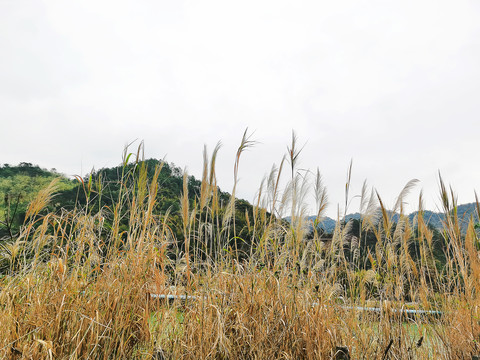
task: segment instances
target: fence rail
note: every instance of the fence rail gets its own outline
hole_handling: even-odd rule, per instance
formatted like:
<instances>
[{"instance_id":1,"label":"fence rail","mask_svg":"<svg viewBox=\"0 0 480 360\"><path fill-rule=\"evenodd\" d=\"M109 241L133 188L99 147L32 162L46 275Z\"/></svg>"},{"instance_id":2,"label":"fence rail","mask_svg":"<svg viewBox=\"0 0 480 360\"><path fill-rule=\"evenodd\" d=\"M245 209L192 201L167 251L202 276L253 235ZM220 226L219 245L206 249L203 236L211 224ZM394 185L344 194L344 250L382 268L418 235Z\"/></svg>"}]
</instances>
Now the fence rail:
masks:
<instances>
[{"instance_id":1,"label":"fence rail","mask_svg":"<svg viewBox=\"0 0 480 360\"><path fill-rule=\"evenodd\" d=\"M201 297L192 295L184 295L162 294L158 294L150 293L150 297L153 299L162 300L172 303L175 301L179 301L182 303L186 303L189 301L196 301ZM443 312L437 310L405 309L392 308L388 310L394 313L399 313L403 315L410 316L420 315L434 317L438 318L442 316ZM362 312L373 313L381 314L385 312L385 309L378 307L348 306L344 305L340 307L346 310L353 310ZM320 304L316 302L312 302L312 306L319 306Z\"/></svg>"}]
</instances>

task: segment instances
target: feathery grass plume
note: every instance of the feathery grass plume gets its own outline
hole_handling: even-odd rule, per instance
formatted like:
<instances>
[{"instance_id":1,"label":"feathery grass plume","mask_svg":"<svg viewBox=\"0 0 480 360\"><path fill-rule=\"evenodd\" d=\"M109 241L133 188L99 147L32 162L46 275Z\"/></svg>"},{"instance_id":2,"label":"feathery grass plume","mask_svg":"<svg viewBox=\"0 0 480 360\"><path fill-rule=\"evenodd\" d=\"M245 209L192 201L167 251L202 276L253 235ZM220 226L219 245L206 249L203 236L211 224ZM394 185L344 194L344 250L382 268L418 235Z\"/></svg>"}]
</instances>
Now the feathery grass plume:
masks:
<instances>
[{"instance_id":1,"label":"feathery grass plume","mask_svg":"<svg viewBox=\"0 0 480 360\"><path fill-rule=\"evenodd\" d=\"M188 234L187 233L187 229L189 226L189 218L190 220L189 212L189 208L188 187L188 174L186 170L184 170L183 177L183 188L181 200L181 212L182 220L183 232L185 237L185 241L187 241Z\"/></svg>"},{"instance_id":2,"label":"feathery grass plume","mask_svg":"<svg viewBox=\"0 0 480 360\"><path fill-rule=\"evenodd\" d=\"M50 203L55 193L58 189L58 183L60 179L55 177L45 189L40 190L36 197L30 204L27 209L25 217L27 219L32 218L34 219L40 212L42 210Z\"/></svg>"},{"instance_id":3,"label":"feathery grass plume","mask_svg":"<svg viewBox=\"0 0 480 360\"><path fill-rule=\"evenodd\" d=\"M203 157L203 165L202 180L200 190L200 200L199 204L200 206L200 210L202 211L206 205L208 200L210 188L208 181L208 169L209 163L207 150L207 146L205 145L204 144Z\"/></svg>"},{"instance_id":4,"label":"feathery grass plume","mask_svg":"<svg viewBox=\"0 0 480 360\"><path fill-rule=\"evenodd\" d=\"M218 195L216 177L216 171L215 173L216 165L216 159L219 151L223 143L219 142L218 142L213 151L210 162L210 174L209 183L210 185L213 189L213 193L212 206L214 209L218 208L218 199L216 196Z\"/></svg>"},{"instance_id":5,"label":"feathery grass plume","mask_svg":"<svg viewBox=\"0 0 480 360\"><path fill-rule=\"evenodd\" d=\"M44 216L40 225L34 232L32 241L28 243L30 249L24 249L27 251L31 251L34 255L33 268L39 260L39 258L44 259L50 256L49 249L45 249L45 248L52 236L47 233L50 222L50 218L52 217L52 213L49 213Z\"/></svg>"},{"instance_id":6,"label":"feathery grass plume","mask_svg":"<svg viewBox=\"0 0 480 360\"><path fill-rule=\"evenodd\" d=\"M323 216L324 213L328 205L328 200L327 189L323 183L322 176L319 169L317 168L314 187L315 200L317 209L317 213L316 218L314 222L314 228L316 229Z\"/></svg>"},{"instance_id":7,"label":"feathery grass plume","mask_svg":"<svg viewBox=\"0 0 480 360\"><path fill-rule=\"evenodd\" d=\"M428 281L434 286L438 287L440 284L440 275L436 266L433 245L433 233L431 229L429 229L425 221L424 215L423 192L420 192L418 210L416 219L417 231L417 240L420 246L420 264L426 275Z\"/></svg>"},{"instance_id":8,"label":"feathery grass plume","mask_svg":"<svg viewBox=\"0 0 480 360\"><path fill-rule=\"evenodd\" d=\"M288 159L290 163L291 171L291 178L290 189L291 193L290 197L291 203L291 213L292 221L294 221L296 207L297 197L297 189L296 184L297 186L297 181L295 181L296 175L296 171L298 159L303 149L304 148L298 149L297 144L298 139L296 133L292 129L292 137L291 146L287 148L288 155Z\"/></svg>"},{"instance_id":9,"label":"feathery grass plume","mask_svg":"<svg viewBox=\"0 0 480 360\"><path fill-rule=\"evenodd\" d=\"M144 141L142 140L139 144L137 150L136 159L135 163L137 164L144 160L145 159L144 152ZM140 155L141 153L141 157Z\"/></svg>"},{"instance_id":10,"label":"feathery grass plume","mask_svg":"<svg viewBox=\"0 0 480 360\"><path fill-rule=\"evenodd\" d=\"M408 194L414 186L418 183L418 179L412 179L406 184L400 193L397 198L393 209L391 215L389 222L392 224L394 224L393 217L398 214L398 220L393 232L391 240L393 248L397 249L402 243L403 234L408 226L409 219L404 214L405 199Z\"/></svg>"},{"instance_id":11,"label":"feathery grass plume","mask_svg":"<svg viewBox=\"0 0 480 360\"><path fill-rule=\"evenodd\" d=\"M305 237L308 224L306 220L307 218L307 211L306 198L310 185L307 171L304 176L298 172L291 183L292 191L291 189L292 203L292 216L290 222L290 249L293 249L293 263L297 264L303 251L302 249L305 244Z\"/></svg>"},{"instance_id":12,"label":"feathery grass plume","mask_svg":"<svg viewBox=\"0 0 480 360\"><path fill-rule=\"evenodd\" d=\"M317 211L315 220L312 223L313 227L314 243L318 253L322 252L321 251L321 243L318 232L319 226L323 219L323 215L325 211L328 206L328 199L327 190L323 183L323 180L320 172L318 168L317 169L314 186L314 192Z\"/></svg>"},{"instance_id":13,"label":"feathery grass plume","mask_svg":"<svg viewBox=\"0 0 480 360\"><path fill-rule=\"evenodd\" d=\"M269 174L267 184L268 192L267 190L268 198L268 203L270 203L270 215L271 213L270 222L271 222L277 213L276 209L277 209L278 198L280 194L279 185L280 187L280 181L284 164L286 159L285 154L282 159L278 168L274 164Z\"/></svg>"},{"instance_id":14,"label":"feathery grass plume","mask_svg":"<svg viewBox=\"0 0 480 360\"><path fill-rule=\"evenodd\" d=\"M280 187L280 183L286 158L284 154L277 170L276 165L272 166L272 169L268 178L268 198L271 204L270 207L270 214L267 227L264 232L267 235L271 233L272 235L272 244L274 248L278 248L279 244L279 239L277 228L277 219L283 218L282 217L285 203L283 201L284 196L287 195L288 197L287 191L284 191L283 196ZM282 200L280 200L280 208L277 207L279 202L279 198L280 194L282 196ZM266 214L266 210L262 214Z\"/></svg>"},{"instance_id":15,"label":"feathery grass plume","mask_svg":"<svg viewBox=\"0 0 480 360\"><path fill-rule=\"evenodd\" d=\"M263 177L258 191L255 197L256 200L253 205L252 218L251 220L247 210L245 208L245 217L247 224L248 233L252 235L250 243L249 258L251 262L254 257L254 252L260 258L264 258L264 245L263 241L265 240L264 236L260 232L260 228L265 228L266 224L265 223L266 217L261 215L262 209L265 213L266 204L262 204L262 200L264 200L263 192L265 187L266 177Z\"/></svg>"},{"instance_id":16,"label":"feathery grass plume","mask_svg":"<svg viewBox=\"0 0 480 360\"><path fill-rule=\"evenodd\" d=\"M475 230L475 225L472 217L469 222L469 223L465 237L465 245L466 255L468 258L468 264L471 274L480 274L480 261L478 252L477 248L479 243L477 234ZM469 276L465 281L466 294L470 294L474 292L478 293L480 290L480 278L477 276Z\"/></svg>"},{"instance_id":17,"label":"feathery grass plume","mask_svg":"<svg viewBox=\"0 0 480 360\"><path fill-rule=\"evenodd\" d=\"M190 264L190 228L191 220L193 220L193 216L190 216L189 206L188 189L188 174L186 170L184 170L183 179L183 189L181 201L181 212L183 229L184 239L186 268L187 274L188 283L190 284L190 275L191 271ZM192 210L192 215L194 212Z\"/></svg>"},{"instance_id":18,"label":"feathery grass plume","mask_svg":"<svg viewBox=\"0 0 480 360\"><path fill-rule=\"evenodd\" d=\"M406 227L408 226L409 220L407 216L403 214L399 214L398 217L395 228L393 230L392 239L392 243L395 248L397 248L401 245L401 241L403 237L404 232L406 231Z\"/></svg>"},{"instance_id":19,"label":"feathery grass plume","mask_svg":"<svg viewBox=\"0 0 480 360\"><path fill-rule=\"evenodd\" d=\"M351 222L344 223L340 218L340 211L341 210L337 209L337 221L331 242L331 246L329 255L331 259L334 268L341 265L342 267L345 263L345 254L346 238L350 231L352 224ZM337 270L335 268L335 273Z\"/></svg>"},{"instance_id":20,"label":"feathery grass plume","mask_svg":"<svg viewBox=\"0 0 480 360\"><path fill-rule=\"evenodd\" d=\"M230 224L230 220L233 225L233 236L235 244L235 258L238 262L238 249L236 228L235 219L235 215L236 193L236 189L238 181L238 174L240 158L243 152L252 147L256 144L257 141L251 140L252 134L248 135L248 127L244 132L241 142L237 150L234 166L234 183L227 211L226 211L224 219L224 224ZM228 231L228 241L230 238L230 228Z\"/></svg>"},{"instance_id":21,"label":"feathery grass plume","mask_svg":"<svg viewBox=\"0 0 480 360\"><path fill-rule=\"evenodd\" d=\"M351 184L351 177L352 173L353 159L351 159L348 169L347 174L347 179L345 185L345 201L344 214L344 218L346 217L348 209L349 201L349 192Z\"/></svg>"},{"instance_id":22,"label":"feathery grass plume","mask_svg":"<svg viewBox=\"0 0 480 360\"><path fill-rule=\"evenodd\" d=\"M368 194L368 187L367 180L364 180L361 191L360 196L360 206L359 211L362 217L365 213L366 213L369 199Z\"/></svg>"},{"instance_id":23,"label":"feathery grass plume","mask_svg":"<svg viewBox=\"0 0 480 360\"><path fill-rule=\"evenodd\" d=\"M288 157L291 169L291 179L286 189L289 193L289 198L291 209L290 222L291 226L290 237L290 241L287 241L294 250L293 263L298 263L300 254L300 250L301 244L305 230L305 214L304 199L306 195L307 181L308 172L303 176L296 170L300 154L302 152L303 148L298 149L297 144L298 139L296 133L292 129L292 137L291 146L287 147Z\"/></svg>"},{"instance_id":24,"label":"feathery grass plume","mask_svg":"<svg viewBox=\"0 0 480 360\"><path fill-rule=\"evenodd\" d=\"M215 167L217 154L222 145L220 141L216 144L209 162L206 144L204 147L203 156L203 168L202 179L200 187L200 195L198 200L199 222L198 220L197 232L198 238L195 244L194 252L197 253L201 252L212 255L218 252L222 247L221 237L217 235L217 245L215 242L211 228L211 224L218 214L219 207L218 196L218 191L216 183ZM203 251L201 248L203 244Z\"/></svg>"},{"instance_id":25,"label":"feathery grass plume","mask_svg":"<svg viewBox=\"0 0 480 360\"><path fill-rule=\"evenodd\" d=\"M453 277L458 289L464 289L463 282L466 277L467 266L463 248L461 231L460 229L457 210L457 200L451 188L449 193L447 190L442 177L439 172L440 193L444 212L443 227L443 233L445 241L447 245L447 258L451 259L452 267L452 271L455 275Z\"/></svg>"},{"instance_id":26,"label":"feathery grass plume","mask_svg":"<svg viewBox=\"0 0 480 360\"><path fill-rule=\"evenodd\" d=\"M378 200L374 189L371 189L370 195L368 201L368 203L362 215L362 230L366 231L375 229L375 225L378 223L379 217L381 213L378 206Z\"/></svg>"},{"instance_id":27,"label":"feathery grass plume","mask_svg":"<svg viewBox=\"0 0 480 360\"><path fill-rule=\"evenodd\" d=\"M419 181L418 179L412 179L406 184L398 196L395 203L393 210L393 214L399 212L400 214L404 214L405 198Z\"/></svg>"},{"instance_id":28,"label":"feathery grass plume","mask_svg":"<svg viewBox=\"0 0 480 360\"><path fill-rule=\"evenodd\" d=\"M440 194L442 202L443 211L445 215L445 229L448 233L448 235L451 239L450 240L456 243L459 241L459 237L461 236L458 218L457 209L457 199L454 193L452 188L450 186L450 192L447 190L440 172L439 171Z\"/></svg>"},{"instance_id":29,"label":"feathery grass plume","mask_svg":"<svg viewBox=\"0 0 480 360\"><path fill-rule=\"evenodd\" d=\"M291 146L287 148L288 155L291 168L291 179L293 179L294 178L296 163L299 156L302 150L303 149L297 149L297 137L296 133L292 129L292 137Z\"/></svg>"},{"instance_id":30,"label":"feathery grass plume","mask_svg":"<svg viewBox=\"0 0 480 360\"><path fill-rule=\"evenodd\" d=\"M34 200L29 204L25 216L25 221L19 235L15 240L15 245L11 247L9 252L10 256L10 271L13 272L16 267L17 256L23 254L24 262L26 265L28 253L31 252L28 247L29 243L27 241L36 224L43 221L43 218L38 218L40 213L51 201L55 193L58 189L59 178L56 178L51 181L47 187L39 191Z\"/></svg>"},{"instance_id":31,"label":"feathery grass plume","mask_svg":"<svg viewBox=\"0 0 480 360\"><path fill-rule=\"evenodd\" d=\"M384 236L388 239L390 237L392 222L389 215L387 210L383 203L379 194L377 190L376 193L382 215L383 227L383 232Z\"/></svg>"},{"instance_id":32,"label":"feathery grass plume","mask_svg":"<svg viewBox=\"0 0 480 360\"><path fill-rule=\"evenodd\" d=\"M158 179L164 164L163 160L160 165L156 165L155 170L148 189L148 199L146 211L144 210L142 214L142 232L140 238L146 240L150 232L149 229L154 223L153 212L155 205L157 201L158 187Z\"/></svg>"},{"instance_id":33,"label":"feathery grass plume","mask_svg":"<svg viewBox=\"0 0 480 360\"><path fill-rule=\"evenodd\" d=\"M360 268L360 263L366 261L366 256L365 258L366 252L362 247L362 242L365 217L368 216L367 213L369 202L367 181L364 180L361 191L360 196L360 203L359 212L360 216L359 220L360 224L358 231L359 231L358 240L358 246L359 248L357 262L357 268ZM367 240L365 235L364 246L365 248ZM360 255L362 254L362 249L364 254L363 260Z\"/></svg>"},{"instance_id":34,"label":"feathery grass plume","mask_svg":"<svg viewBox=\"0 0 480 360\"><path fill-rule=\"evenodd\" d=\"M277 183L279 170L274 162L272 166L268 175L265 175L261 183L266 183L266 195L263 201L262 206L269 209L270 213L274 212L277 199L278 199L278 181Z\"/></svg>"},{"instance_id":35,"label":"feathery grass plume","mask_svg":"<svg viewBox=\"0 0 480 360\"><path fill-rule=\"evenodd\" d=\"M136 211L141 211L145 202L148 192L148 180L147 175L148 177L147 166L145 161L141 161L138 165L137 170L136 188L136 192L137 204L141 207Z\"/></svg>"},{"instance_id":36,"label":"feathery grass plume","mask_svg":"<svg viewBox=\"0 0 480 360\"><path fill-rule=\"evenodd\" d=\"M356 268L360 268L358 263L360 258L360 241L358 237L353 235L351 237L350 248L351 256L352 256L351 260L352 264L356 266Z\"/></svg>"},{"instance_id":37,"label":"feathery grass plume","mask_svg":"<svg viewBox=\"0 0 480 360\"><path fill-rule=\"evenodd\" d=\"M201 184L200 189L200 196L198 204L199 204L200 210L197 233L198 233L198 240L194 248L194 252L196 255L200 251L199 244L203 242L206 243L207 240L205 236L204 230L205 226L203 223L203 212L209 200L211 193L211 186L208 180L209 161L208 156L207 147L208 146L204 145L203 154L203 168ZM205 218L205 222L207 221L208 211L206 211ZM206 245L204 250L206 251Z\"/></svg>"},{"instance_id":38,"label":"feathery grass plume","mask_svg":"<svg viewBox=\"0 0 480 360\"><path fill-rule=\"evenodd\" d=\"M200 190L200 210L204 209L211 197L213 188L215 185L216 181L214 180L215 176L215 163L217 154L220 149L222 145L221 142L218 142L215 147L213 151L210 163L210 179L209 176L209 163L207 149L206 145L204 146L203 157L203 167L202 180Z\"/></svg>"}]
</instances>

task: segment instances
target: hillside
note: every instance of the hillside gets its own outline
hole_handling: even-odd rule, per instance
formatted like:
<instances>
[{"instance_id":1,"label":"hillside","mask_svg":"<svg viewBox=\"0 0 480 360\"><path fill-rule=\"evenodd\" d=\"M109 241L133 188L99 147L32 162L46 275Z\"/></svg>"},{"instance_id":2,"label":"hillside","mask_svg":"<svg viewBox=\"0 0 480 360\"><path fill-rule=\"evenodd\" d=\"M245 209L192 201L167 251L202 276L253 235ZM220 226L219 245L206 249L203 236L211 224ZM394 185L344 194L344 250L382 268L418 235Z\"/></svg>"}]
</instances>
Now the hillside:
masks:
<instances>
[{"instance_id":1,"label":"hillside","mask_svg":"<svg viewBox=\"0 0 480 360\"><path fill-rule=\"evenodd\" d=\"M146 181L149 185L155 177L155 168L161 166L161 170L156 181L158 185L157 201L153 213L157 215L167 215L172 229L177 239L182 241L183 237L181 222L181 201L184 190L184 172L174 165L154 159L149 159L142 162L95 170L83 178L72 180L54 170L47 170L28 163L22 163L16 166L6 164L0 167L0 224L0 239L6 237L13 237L23 223L29 203L35 198L40 190L44 188L54 179L59 179L55 193L52 200L44 212L51 211L59 213L62 209L71 210L77 208L88 207L89 211L98 211L102 208L111 209L118 202L121 192L138 187L141 181ZM253 211L252 205L241 199L236 199L236 205L235 220L238 231L237 235L247 244L250 240L248 234L246 216L252 217ZM199 201L201 190L202 182L192 176L186 176L186 181L188 197L190 206ZM224 211L223 207L230 202L230 193L221 191L217 186L215 192L221 207L220 212ZM119 229L126 230L129 225L128 213L122 219ZM145 168L146 177L141 179L139 173L141 167Z\"/></svg>"},{"instance_id":2,"label":"hillside","mask_svg":"<svg viewBox=\"0 0 480 360\"><path fill-rule=\"evenodd\" d=\"M38 166L23 162L16 166L12 166L5 164L0 167L0 238L8 234L11 235L17 231L24 220L28 205L37 195L39 191L43 189L55 179L59 178L57 185L57 192L61 193L66 192L78 186L75 182L58 173L54 169L50 170L43 169ZM58 201L56 205L60 206Z\"/></svg>"},{"instance_id":3,"label":"hillside","mask_svg":"<svg viewBox=\"0 0 480 360\"><path fill-rule=\"evenodd\" d=\"M105 168L93 172L80 181L70 179L52 169L48 170L32 164L24 162L14 166L6 164L0 167L0 200L0 229L0 238L10 233L16 232L24 220L28 205L33 200L40 190L46 187L53 179L58 178L57 191L52 202L49 206L49 210L72 209L78 204L85 205L87 201L87 192L85 186L90 182L90 206L110 206L117 199L121 183L122 171L128 173L134 166ZM162 215L168 211L172 214L172 218L178 220L180 208L180 199L183 189L183 171L173 164L164 163L163 167L158 179L159 188L158 201L156 212ZM468 203L457 206L462 233L465 233L469 220L472 216L478 221L475 203ZM442 229L445 217L443 213L424 210L424 217L429 225L438 230ZM188 193L191 203L199 197L201 182L192 176L188 176ZM246 200L237 200L238 220L241 226L245 226L245 211L252 212L252 207ZM336 225L336 220L329 217L324 217L318 226L326 233L333 233ZM153 177L155 166L161 164L158 160L150 159L145 161L149 180ZM226 204L230 198L230 194L219 190L221 204ZM346 214L345 220L360 219L362 214L356 213ZM419 212L412 212L408 216L412 223ZM392 219L397 222L399 214L394 214ZM307 219L313 222L316 216L311 216ZM102 194L100 197L99 186Z\"/></svg>"}]
</instances>

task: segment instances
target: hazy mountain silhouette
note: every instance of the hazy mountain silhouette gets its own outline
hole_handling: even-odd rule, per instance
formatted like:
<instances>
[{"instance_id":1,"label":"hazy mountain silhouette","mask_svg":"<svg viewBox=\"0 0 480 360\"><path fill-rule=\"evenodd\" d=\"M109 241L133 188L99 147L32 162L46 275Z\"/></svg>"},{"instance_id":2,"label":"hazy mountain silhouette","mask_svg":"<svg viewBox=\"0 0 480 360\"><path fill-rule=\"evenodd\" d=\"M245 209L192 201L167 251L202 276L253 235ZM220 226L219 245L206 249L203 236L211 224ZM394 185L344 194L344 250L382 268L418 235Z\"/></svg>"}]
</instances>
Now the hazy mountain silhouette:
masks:
<instances>
[{"instance_id":1,"label":"hazy mountain silhouette","mask_svg":"<svg viewBox=\"0 0 480 360\"><path fill-rule=\"evenodd\" d=\"M476 209L476 203L468 203L457 206L457 212L462 232L465 233L467 229L470 219L472 216L477 223L478 221L478 215ZM445 214L440 212L434 212L429 210L425 210L423 215L426 222L437 229L442 229L445 218ZM318 227L327 233L331 233L334 231L337 221L329 217L323 217ZM357 212L346 215L345 219L347 222L351 219L361 219L361 214ZM408 215L409 220L413 223L418 214L418 210ZM395 214L392 216L393 221L397 222L399 218L399 214ZM312 222L316 220L316 216L309 216L308 220ZM285 219L290 221L290 216ZM391 215L390 211L389 215Z\"/></svg>"}]
</instances>

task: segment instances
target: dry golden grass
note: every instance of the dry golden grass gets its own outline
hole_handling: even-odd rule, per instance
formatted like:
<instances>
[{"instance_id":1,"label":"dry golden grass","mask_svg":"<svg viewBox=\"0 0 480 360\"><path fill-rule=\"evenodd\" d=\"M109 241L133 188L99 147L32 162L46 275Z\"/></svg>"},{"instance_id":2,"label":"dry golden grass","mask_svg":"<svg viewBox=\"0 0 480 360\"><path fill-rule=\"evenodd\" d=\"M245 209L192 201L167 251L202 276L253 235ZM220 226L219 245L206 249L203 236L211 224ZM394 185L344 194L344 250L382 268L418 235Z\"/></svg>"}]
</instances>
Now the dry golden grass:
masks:
<instances>
[{"instance_id":1,"label":"dry golden grass","mask_svg":"<svg viewBox=\"0 0 480 360\"><path fill-rule=\"evenodd\" d=\"M56 189L52 183L29 208L29 218L15 242L3 246L2 260L9 262L9 270L0 282L0 358L11 359L341 359L340 350L347 346L350 359L469 359L479 354L480 324L479 304L480 266L477 235L472 221L466 235L460 233L454 200L441 182L442 201L448 216L445 222L444 236L449 245L444 269L438 270L433 256L432 233L420 214L414 227L403 213L403 198L414 183L409 183L401 193L396 206L401 218L394 229L392 215L386 210L378 193L368 197L366 186L361 192L362 231L374 231L378 240L375 251L360 259L360 241L348 235L348 225L340 222L330 243L325 243L317 232L307 239L304 198L308 185L295 169L299 152L294 135L290 152L291 178L284 191L279 188L283 164L273 168L260 190L252 218L247 218L253 241L247 258L239 260L237 243L229 247L235 237L235 199L231 201L226 211L220 208L215 176L215 160L219 144L209 162L206 150L200 197L193 203L189 202L186 175L181 203L182 232L186 246L179 249L167 215L154 214L160 167L149 182L138 149L136 182L133 187L123 189L115 205L93 214L88 207L57 214L38 215ZM413 301L416 308L441 310L442 318L417 316L407 320L396 311ZM320 219L325 209L327 196L318 171L313 185ZM170 303L151 298L149 294L190 294L196 298ZM252 144L245 132L235 162L235 187L241 153ZM380 314L362 311L351 307L372 305L383 308ZM414 260L408 250L412 240L419 243L419 258ZM121 233L119 223L126 213L129 220L128 230ZM290 211L292 222L288 224L275 216ZM378 204L381 209L381 222L374 210ZM346 190L347 202L349 185L347 180ZM125 152L124 163L130 158ZM178 254L175 259L168 252ZM350 253L345 252L347 242Z\"/></svg>"}]
</instances>

